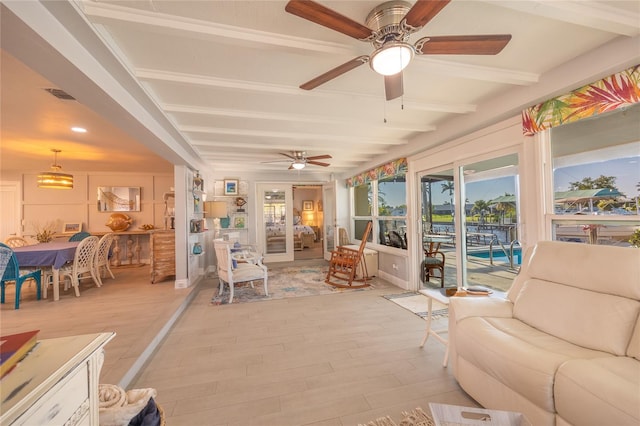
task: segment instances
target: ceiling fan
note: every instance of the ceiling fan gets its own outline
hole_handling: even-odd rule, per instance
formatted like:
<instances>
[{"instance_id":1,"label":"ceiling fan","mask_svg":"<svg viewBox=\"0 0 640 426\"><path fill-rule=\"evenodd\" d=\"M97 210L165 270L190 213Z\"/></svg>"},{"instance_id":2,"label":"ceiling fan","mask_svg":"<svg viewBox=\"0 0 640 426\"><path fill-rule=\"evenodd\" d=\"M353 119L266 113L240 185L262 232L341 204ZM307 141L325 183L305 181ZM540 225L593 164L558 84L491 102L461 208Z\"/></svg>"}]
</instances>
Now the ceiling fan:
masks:
<instances>
[{"instance_id":1,"label":"ceiling fan","mask_svg":"<svg viewBox=\"0 0 640 426\"><path fill-rule=\"evenodd\" d=\"M279 153L289 159L285 160L276 160L264 162L262 163L268 163L281 162L285 161L290 162L289 170L293 169L300 170L306 167L306 165L313 165L327 167L331 164L327 163L318 161L315 160L325 159L329 159L333 157L327 154L315 156L311 156L307 157L305 151L291 151L291 154L285 153Z\"/></svg>"},{"instance_id":2,"label":"ceiling fan","mask_svg":"<svg viewBox=\"0 0 640 426\"><path fill-rule=\"evenodd\" d=\"M398 0L388 1L374 8L366 18L366 26L340 14L312 0L290 0L285 7L285 11L362 41L371 42L376 50L369 56L364 55L355 58L301 85L303 90L311 90L363 64L368 62L373 70L384 76L386 100L391 100L403 95L402 71L409 63L415 54L453 54L476 55L494 55L499 53L511 39L511 34L443 36L428 36L420 39L413 45L408 42L409 36L419 30L435 17L451 0L418 0L412 5L406 1Z\"/></svg>"}]
</instances>

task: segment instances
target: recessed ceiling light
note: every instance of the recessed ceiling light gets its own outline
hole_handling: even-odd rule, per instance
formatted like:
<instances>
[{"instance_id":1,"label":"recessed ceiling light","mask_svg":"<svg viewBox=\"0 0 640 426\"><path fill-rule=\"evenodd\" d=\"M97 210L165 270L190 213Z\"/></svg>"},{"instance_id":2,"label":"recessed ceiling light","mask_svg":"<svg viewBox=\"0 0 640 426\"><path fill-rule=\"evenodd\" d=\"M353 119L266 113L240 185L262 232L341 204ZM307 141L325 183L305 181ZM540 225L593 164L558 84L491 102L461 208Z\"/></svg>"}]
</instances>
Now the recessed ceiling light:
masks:
<instances>
[{"instance_id":1,"label":"recessed ceiling light","mask_svg":"<svg viewBox=\"0 0 640 426\"><path fill-rule=\"evenodd\" d=\"M73 127L70 129L74 132L81 133L86 133L87 131L87 129L80 127Z\"/></svg>"}]
</instances>

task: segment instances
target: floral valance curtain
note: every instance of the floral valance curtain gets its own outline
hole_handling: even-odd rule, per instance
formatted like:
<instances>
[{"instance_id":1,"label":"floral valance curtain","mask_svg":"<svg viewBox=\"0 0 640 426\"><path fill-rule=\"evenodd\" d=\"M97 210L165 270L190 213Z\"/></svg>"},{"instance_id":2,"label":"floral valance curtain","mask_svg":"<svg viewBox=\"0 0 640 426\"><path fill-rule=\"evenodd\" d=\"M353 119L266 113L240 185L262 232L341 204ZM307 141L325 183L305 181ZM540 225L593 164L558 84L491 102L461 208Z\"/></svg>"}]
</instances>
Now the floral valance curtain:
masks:
<instances>
[{"instance_id":1,"label":"floral valance curtain","mask_svg":"<svg viewBox=\"0 0 640 426\"><path fill-rule=\"evenodd\" d=\"M640 102L640 65L636 65L630 68L590 84L586 85L567 94L553 98L524 110L522 114L523 131L524 135L530 136L546 129L573 122L603 113L608 112Z\"/></svg>"},{"instance_id":2,"label":"floral valance curtain","mask_svg":"<svg viewBox=\"0 0 640 426\"><path fill-rule=\"evenodd\" d=\"M346 183L347 187L351 187L365 184L374 180L378 180L398 175L406 174L407 170L407 158L401 158L367 171L348 179Z\"/></svg>"}]
</instances>

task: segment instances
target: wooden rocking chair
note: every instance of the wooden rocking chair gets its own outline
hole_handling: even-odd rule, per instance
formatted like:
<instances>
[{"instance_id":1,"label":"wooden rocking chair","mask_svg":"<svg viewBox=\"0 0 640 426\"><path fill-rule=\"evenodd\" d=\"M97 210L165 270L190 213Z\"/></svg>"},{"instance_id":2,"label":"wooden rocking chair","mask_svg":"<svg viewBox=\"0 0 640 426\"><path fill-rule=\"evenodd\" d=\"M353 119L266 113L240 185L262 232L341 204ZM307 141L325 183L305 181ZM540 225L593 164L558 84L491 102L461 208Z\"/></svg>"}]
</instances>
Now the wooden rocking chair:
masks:
<instances>
[{"instance_id":1,"label":"wooden rocking chair","mask_svg":"<svg viewBox=\"0 0 640 426\"><path fill-rule=\"evenodd\" d=\"M342 288L362 288L371 285L367 282L368 274L363 254L366 245L367 239L371 231L372 223L369 222L362 237L361 243L358 250L351 249L341 246L336 247L336 250L331 252L331 257L325 283ZM359 278L357 274L360 267L362 274Z\"/></svg>"}]
</instances>

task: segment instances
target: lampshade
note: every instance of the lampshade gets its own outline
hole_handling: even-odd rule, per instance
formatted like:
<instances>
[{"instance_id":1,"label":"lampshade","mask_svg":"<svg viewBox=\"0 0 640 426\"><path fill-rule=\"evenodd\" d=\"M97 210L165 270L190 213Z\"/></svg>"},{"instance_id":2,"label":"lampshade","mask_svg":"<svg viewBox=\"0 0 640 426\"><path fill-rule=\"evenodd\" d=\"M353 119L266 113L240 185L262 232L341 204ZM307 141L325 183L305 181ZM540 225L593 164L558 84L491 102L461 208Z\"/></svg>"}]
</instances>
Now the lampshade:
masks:
<instances>
[{"instance_id":1,"label":"lampshade","mask_svg":"<svg viewBox=\"0 0 640 426\"><path fill-rule=\"evenodd\" d=\"M414 55L414 49L410 44L402 42L387 42L380 48L373 53L371 57L370 64L373 70L380 74L385 76L394 75L403 70L409 63Z\"/></svg>"},{"instance_id":2,"label":"lampshade","mask_svg":"<svg viewBox=\"0 0 640 426\"><path fill-rule=\"evenodd\" d=\"M39 188L58 189L73 189L73 175L60 172L63 167L57 164L57 153L62 151L53 148L51 151L54 152L54 163L51 167L51 171L47 172L41 172L38 176L37 184Z\"/></svg>"},{"instance_id":3,"label":"lampshade","mask_svg":"<svg viewBox=\"0 0 640 426\"><path fill-rule=\"evenodd\" d=\"M294 160L293 164L292 162L292 167L297 170L301 170L301 169L305 168L305 164L304 160Z\"/></svg>"},{"instance_id":4,"label":"lampshade","mask_svg":"<svg viewBox=\"0 0 640 426\"><path fill-rule=\"evenodd\" d=\"M218 219L227 217L227 203L223 201L209 201L205 203L205 217L214 218Z\"/></svg>"}]
</instances>

